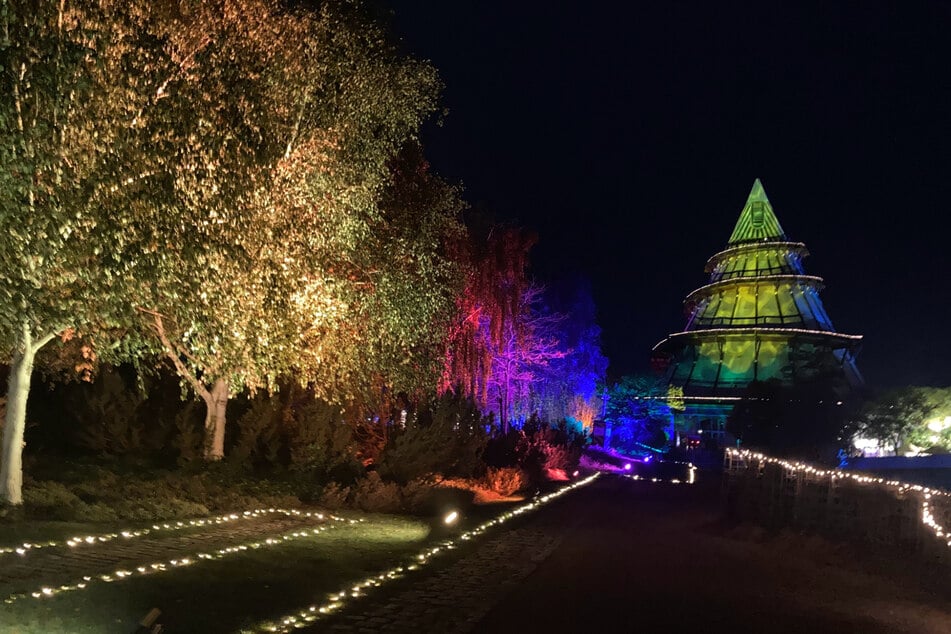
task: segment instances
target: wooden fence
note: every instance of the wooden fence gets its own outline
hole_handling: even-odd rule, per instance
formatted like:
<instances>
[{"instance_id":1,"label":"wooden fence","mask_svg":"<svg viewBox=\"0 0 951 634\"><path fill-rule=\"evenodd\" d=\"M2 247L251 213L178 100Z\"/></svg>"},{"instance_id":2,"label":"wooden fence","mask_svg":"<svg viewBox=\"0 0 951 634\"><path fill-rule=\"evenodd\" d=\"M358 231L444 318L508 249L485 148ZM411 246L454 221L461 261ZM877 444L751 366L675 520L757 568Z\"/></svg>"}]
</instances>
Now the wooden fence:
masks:
<instances>
[{"instance_id":1,"label":"wooden fence","mask_svg":"<svg viewBox=\"0 0 951 634\"><path fill-rule=\"evenodd\" d=\"M735 520L754 522L773 529L787 527L822 534L832 538L867 543L921 556L951 566L951 537L946 530L951 524L951 492L846 471L828 470L741 450L727 449L724 458L723 495L728 516Z\"/></svg>"}]
</instances>

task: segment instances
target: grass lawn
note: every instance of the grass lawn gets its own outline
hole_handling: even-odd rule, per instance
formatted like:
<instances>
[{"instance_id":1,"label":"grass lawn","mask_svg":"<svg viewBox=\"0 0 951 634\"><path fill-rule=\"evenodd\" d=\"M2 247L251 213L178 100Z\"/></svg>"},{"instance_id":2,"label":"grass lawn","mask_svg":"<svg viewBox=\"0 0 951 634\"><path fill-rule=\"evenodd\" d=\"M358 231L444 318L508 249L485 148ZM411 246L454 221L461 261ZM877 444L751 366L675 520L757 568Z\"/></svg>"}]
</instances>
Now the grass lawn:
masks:
<instances>
[{"instance_id":1,"label":"grass lawn","mask_svg":"<svg viewBox=\"0 0 951 634\"><path fill-rule=\"evenodd\" d=\"M366 515L365 522L338 526L317 536L234 556L218 561L205 562L159 574L111 583L95 583L85 590L67 593L48 599L23 599L11 605L0 605L0 632L29 634L90 633L132 633L140 618L157 606L163 613L159 620L168 632L231 632L325 598L350 582L402 562L421 548L430 533L426 522L398 516ZM51 533L47 538L67 536L78 532L74 524L64 533ZM89 534L90 526L84 523L78 533Z\"/></svg>"}]
</instances>

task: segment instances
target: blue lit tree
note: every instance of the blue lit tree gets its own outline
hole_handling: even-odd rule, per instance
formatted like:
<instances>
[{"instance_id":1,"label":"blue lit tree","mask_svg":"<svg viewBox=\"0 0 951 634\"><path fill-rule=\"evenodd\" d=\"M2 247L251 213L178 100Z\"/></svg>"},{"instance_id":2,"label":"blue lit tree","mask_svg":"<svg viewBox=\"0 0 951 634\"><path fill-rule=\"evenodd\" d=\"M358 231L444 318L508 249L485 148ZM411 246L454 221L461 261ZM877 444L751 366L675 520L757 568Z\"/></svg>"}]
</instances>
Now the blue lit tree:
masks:
<instances>
[{"instance_id":1,"label":"blue lit tree","mask_svg":"<svg viewBox=\"0 0 951 634\"><path fill-rule=\"evenodd\" d=\"M542 373L534 389L536 408L543 419L554 423L563 419L586 429L590 428L601 407L601 400L597 394L597 386L603 382L609 360L602 354L600 343L600 329L596 322L596 310L588 281L575 277L553 285L545 293L546 309L562 317L557 323L557 340L564 355L551 360Z\"/></svg>"},{"instance_id":2,"label":"blue lit tree","mask_svg":"<svg viewBox=\"0 0 951 634\"><path fill-rule=\"evenodd\" d=\"M671 424L671 409L668 403L668 387L663 378L650 375L623 376L617 383L605 389L605 422L611 426L611 444L613 448L632 453L663 448L669 440L665 431Z\"/></svg>"}]
</instances>

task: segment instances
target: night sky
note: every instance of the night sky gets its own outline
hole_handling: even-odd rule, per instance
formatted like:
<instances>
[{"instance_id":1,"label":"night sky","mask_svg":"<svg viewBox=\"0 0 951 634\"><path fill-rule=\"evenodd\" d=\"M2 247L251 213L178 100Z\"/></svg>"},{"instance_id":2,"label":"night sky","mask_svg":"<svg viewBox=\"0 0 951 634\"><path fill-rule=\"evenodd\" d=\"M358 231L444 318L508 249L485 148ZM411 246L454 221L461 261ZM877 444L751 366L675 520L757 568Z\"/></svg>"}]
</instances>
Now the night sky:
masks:
<instances>
[{"instance_id":1,"label":"night sky","mask_svg":"<svg viewBox=\"0 0 951 634\"><path fill-rule=\"evenodd\" d=\"M604 3L391 0L392 26L407 52L434 62L445 82L443 123L426 128L423 140L435 171L464 185L467 200L538 231L541 239L533 255L533 275L543 282L576 271L592 281L611 376L647 370L651 346L684 325L682 298L707 280L702 268L709 256L724 248L755 177L760 177L789 239L805 242L813 256L806 260L807 272L826 278L823 300L838 331L866 335L857 363L870 385L951 384L949 216L951 212L951 43L951 4L935 2L789 3L636 2L613 8Z\"/></svg>"}]
</instances>

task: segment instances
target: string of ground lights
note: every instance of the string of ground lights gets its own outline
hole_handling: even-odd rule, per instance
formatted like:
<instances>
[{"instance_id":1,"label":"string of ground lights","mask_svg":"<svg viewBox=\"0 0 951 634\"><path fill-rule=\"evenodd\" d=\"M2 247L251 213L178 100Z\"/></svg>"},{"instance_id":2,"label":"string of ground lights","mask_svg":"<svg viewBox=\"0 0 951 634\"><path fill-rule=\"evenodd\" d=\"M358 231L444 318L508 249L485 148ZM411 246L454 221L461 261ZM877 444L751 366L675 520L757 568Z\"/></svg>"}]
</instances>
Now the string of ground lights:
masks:
<instances>
[{"instance_id":1,"label":"string of ground lights","mask_svg":"<svg viewBox=\"0 0 951 634\"><path fill-rule=\"evenodd\" d=\"M73 582L56 586L43 586L31 593L15 593L4 599L4 603L11 604L25 598L42 599L49 598L68 592L81 591L96 583L110 583L134 577L158 574L205 561L219 560L229 556L249 551L278 546L294 541L317 536L339 524L333 524L286 533L277 537L268 537L264 539L218 549L208 553L203 552L192 555L135 567L131 570L123 568L116 569L111 573L99 573L85 576ZM331 516L336 521L354 524L365 521L362 519L346 519ZM313 516L325 516L314 512Z\"/></svg>"},{"instance_id":2,"label":"string of ground lights","mask_svg":"<svg viewBox=\"0 0 951 634\"><path fill-rule=\"evenodd\" d=\"M328 518L337 521L344 521L342 518L327 514L308 511L269 508L251 510L208 518L200 518L155 524L149 527L135 529L131 528L98 535L75 536L62 541L51 540L39 542L25 542L19 546L7 547L0 546L0 555L15 554L25 557L29 552L47 548L67 546L71 548L78 546L103 544L120 539L126 540L143 537L157 531L174 531L225 523L241 520L255 519L271 514L280 514L305 518L315 518L321 520Z\"/></svg>"},{"instance_id":3,"label":"string of ground lights","mask_svg":"<svg viewBox=\"0 0 951 634\"><path fill-rule=\"evenodd\" d=\"M788 470L807 473L821 477L827 476L833 479L849 480L864 484L876 484L890 488L899 493L911 491L923 494L921 520L936 536L944 541L951 548L951 533L936 521L932 512L930 500L934 497L951 498L951 492L916 484L907 483L896 480L889 480L879 477L866 476L842 471L837 469L823 469L804 464L771 457L755 452L730 448L726 450L728 455L745 459L753 459L768 463L779 465Z\"/></svg>"},{"instance_id":4,"label":"string of ground lights","mask_svg":"<svg viewBox=\"0 0 951 634\"><path fill-rule=\"evenodd\" d=\"M686 480L682 480L677 478L666 478L648 477L637 475L626 476L630 479L636 481L667 484L694 484L696 481L696 467L691 465L688 470Z\"/></svg>"},{"instance_id":5,"label":"string of ground lights","mask_svg":"<svg viewBox=\"0 0 951 634\"><path fill-rule=\"evenodd\" d=\"M440 554L456 549L460 541L468 541L480 535L488 530L524 513L534 510L576 488L587 485L596 479L600 474L596 473L516 508L461 534L456 538L445 541L418 554L410 564L394 567L375 576L371 576L339 592L330 595L326 603L319 605L313 605L273 621L264 622L249 630L242 630L242 634L251 634L259 632L289 632L294 629L306 627L318 620L340 610L347 600L364 596L371 588L380 587L385 583L402 577L409 573L420 569ZM454 511L445 518L447 523L454 521L458 516Z\"/></svg>"}]
</instances>

